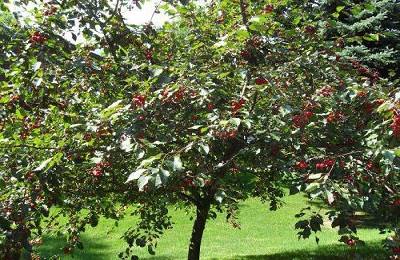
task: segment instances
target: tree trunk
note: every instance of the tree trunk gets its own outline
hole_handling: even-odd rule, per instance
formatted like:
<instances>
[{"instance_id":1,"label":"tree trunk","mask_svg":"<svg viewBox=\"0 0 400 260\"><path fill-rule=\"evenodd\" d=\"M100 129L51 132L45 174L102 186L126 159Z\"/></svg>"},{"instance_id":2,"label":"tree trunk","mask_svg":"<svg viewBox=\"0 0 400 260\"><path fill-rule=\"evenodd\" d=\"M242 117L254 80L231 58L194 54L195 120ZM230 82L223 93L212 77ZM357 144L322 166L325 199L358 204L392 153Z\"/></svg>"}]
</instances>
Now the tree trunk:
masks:
<instances>
[{"instance_id":1,"label":"tree trunk","mask_svg":"<svg viewBox=\"0 0 400 260\"><path fill-rule=\"evenodd\" d=\"M196 218L193 226L191 239L190 242L188 254L188 260L199 260L200 258L200 251L203 233L207 219L208 214L210 209L210 202L205 202L207 203L200 205L202 206L197 206L196 214Z\"/></svg>"},{"instance_id":2,"label":"tree trunk","mask_svg":"<svg viewBox=\"0 0 400 260\"><path fill-rule=\"evenodd\" d=\"M4 260L17 260L21 259L22 256L21 251L22 250L17 250L13 251L10 251L6 252L4 256Z\"/></svg>"}]
</instances>

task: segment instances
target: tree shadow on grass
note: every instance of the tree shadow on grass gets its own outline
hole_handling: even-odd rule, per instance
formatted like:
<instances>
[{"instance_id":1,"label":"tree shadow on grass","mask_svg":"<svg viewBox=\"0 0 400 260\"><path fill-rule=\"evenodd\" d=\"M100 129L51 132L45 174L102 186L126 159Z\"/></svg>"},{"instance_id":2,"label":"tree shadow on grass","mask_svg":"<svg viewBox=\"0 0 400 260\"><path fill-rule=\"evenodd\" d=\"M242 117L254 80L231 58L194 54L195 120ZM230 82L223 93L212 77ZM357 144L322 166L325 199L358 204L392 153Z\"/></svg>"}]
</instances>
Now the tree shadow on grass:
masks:
<instances>
[{"instance_id":1,"label":"tree shadow on grass","mask_svg":"<svg viewBox=\"0 0 400 260\"><path fill-rule=\"evenodd\" d=\"M273 254L257 255L250 255L238 256L231 258L226 259L245 260L304 260L308 260L312 259L319 260L345 260L362 259L375 260L388 259L388 255L386 250L382 246L381 242L371 242L366 245L353 248L349 248L348 246L344 245L338 245L320 246L315 250L301 250L289 251L278 253ZM213 258L213 260L217 260L217 258Z\"/></svg>"},{"instance_id":2,"label":"tree shadow on grass","mask_svg":"<svg viewBox=\"0 0 400 260\"><path fill-rule=\"evenodd\" d=\"M140 257L139 259L155 260L174 260L178 259L176 257L160 256L151 256L147 257Z\"/></svg>"},{"instance_id":3,"label":"tree shadow on grass","mask_svg":"<svg viewBox=\"0 0 400 260\"><path fill-rule=\"evenodd\" d=\"M73 253L69 255L64 255L63 249L66 244L66 238L63 236L44 236L43 240L43 244L36 248L39 254L42 258L40 259L48 259L53 256L58 256L62 259L66 259L89 260L109 260L110 255L104 252L106 249L111 247L106 242L106 240L101 239L97 240L91 239L83 239L84 249L75 249ZM138 259L159 260L175 260L177 257L163 256L149 256L147 257L141 257ZM119 259L118 252L113 256L112 260Z\"/></svg>"},{"instance_id":4,"label":"tree shadow on grass","mask_svg":"<svg viewBox=\"0 0 400 260\"><path fill-rule=\"evenodd\" d=\"M381 219L379 217L375 217L361 212L362 213L358 212L353 218L354 223L357 225L357 228L370 229L376 229L380 227L384 227L389 225L389 223L385 222ZM314 199L316 200L307 201L307 205L311 206L314 208L318 209L331 210L335 210L335 209L327 205L326 203L319 199Z\"/></svg>"},{"instance_id":5,"label":"tree shadow on grass","mask_svg":"<svg viewBox=\"0 0 400 260\"><path fill-rule=\"evenodd\" d=\"M66 238L63 236L44 236L43 240L43 244L37 247L36 249L39 254L43 259L47 259L53 256L60 256L61 259L65 259L67 256L72 259L78 259L93 260L104 259L104 249L110 246L105 243L99 242L99 240L91 240L85 239L83 243L84 247L83 249L75 249L72 254L67 254L69 255L64 254L63 248L66 246ZM114 259L118 259L117 255Z\"/></svg>"}]
</instances>

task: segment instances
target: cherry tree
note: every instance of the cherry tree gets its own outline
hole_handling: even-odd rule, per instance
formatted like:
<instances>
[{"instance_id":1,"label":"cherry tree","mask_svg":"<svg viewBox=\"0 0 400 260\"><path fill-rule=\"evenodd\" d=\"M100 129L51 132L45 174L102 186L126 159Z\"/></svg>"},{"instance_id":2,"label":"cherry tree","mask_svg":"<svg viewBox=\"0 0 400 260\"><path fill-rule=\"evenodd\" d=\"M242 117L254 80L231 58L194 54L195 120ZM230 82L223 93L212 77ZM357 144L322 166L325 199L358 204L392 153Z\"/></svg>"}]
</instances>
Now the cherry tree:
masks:
<instances>
[{"instance_id":1,"label":"cherry tree","mask_svg":"<svg viewBox=\"0 0 400 260\"><path fill-rule=\"evenodd\" d=\"M2 35L2 70L0 138L1 166L0 252L5 258L13 259L21 254L22 247L30 252L43 231L62 230L68 232L68 244L64 249L65 254L83 246L79 236L88 224L96 226L100 216L116 219L123 217L129 205L135 205L133 212L141 220L123 235L129 247L120 257L125 258L134 253L133 246L147 247L152 255L162 233L173 226L168 210L173 205L192 210L195 215L187 259L199 259L202 236L207 220L216 217L218 212L225 212L230 223L237 227L238 203L250 197L258 197L275 211L280 205L280 198L284 196L283 184L293 184L293 190L309 192L311 198L323 198L333 208L328 214L345 235L340 239L350 245L360 243L355 234L355 212L360 210L386 218L394 229L398 227L399 183L397 158L400 123L395 82L389 82L356 60L343 59L335 54L341 47L336 42L325 40L324 33L330 21L317 22L318 16L308 11L316 6L289 1L276 4L265 1L212 1L204 5L189 1L183 2L168 1L158 7L174 18L159 29L151 25L135 26L127 24L121 13L122 8L136 8L142 1L120 1L112 4L107 1L58 1L40 6L33 11L34 20L21 29ZM308 237L312 231L320 230L322 215L313 215L310 220L302 220L296 226L301 237ZM79 34L86 39L85 43L73 45L61 36L70 31L75 39ZM396 237L387 243L397 255L398 241ZM67 216L67 224L56 223L59 215ZM62 209L50 214L52 206Z\"/></svg>"}]
</instances>

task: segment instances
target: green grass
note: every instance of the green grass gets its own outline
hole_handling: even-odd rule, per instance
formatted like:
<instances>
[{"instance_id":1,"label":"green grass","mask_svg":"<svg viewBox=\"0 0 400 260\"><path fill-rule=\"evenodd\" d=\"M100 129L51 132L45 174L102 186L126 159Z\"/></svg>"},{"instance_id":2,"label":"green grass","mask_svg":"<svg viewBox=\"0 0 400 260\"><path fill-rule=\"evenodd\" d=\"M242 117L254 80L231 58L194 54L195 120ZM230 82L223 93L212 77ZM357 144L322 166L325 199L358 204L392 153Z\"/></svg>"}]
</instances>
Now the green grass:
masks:
<instances>
[{"instance_id":1,"label":"green grass","mask_svg":"<svg viewBox=\"0 0 400 260\"><path fill-rule=\"evenodd\" d=\"M298 240L294 226L296 220L294 216L302 208L306 206L306 199L299 195L286 197L284 206L276 212L270 212L267 206L254 199L249 200L242 204L239 218L241 225L241 230L235 229L226 223L223 215L218 216L216 220L208 222L206 228L203 239L201 259L345 259L353 259L360 256L364 259L385 259L385 253L382 249L380 242L385 235L379 235L378 230L365 228L359 231L359 236L368 244L362 247L350 248L338 242L338 236L335 230L326 226L320 235L320 245L315 244L315 239ZM85 249L75 251L74 256L62 256L61 249L65 240L58 237L46 237L43 244L39 249L40 255L49 256L55 254L61 254L63 259L82 259L87 260L98 259L118 259L117 254L125 249L125 243L120 238L124 230L135 222L131 219L125 219L109 233L115 222L107 220L101 220L98 227L88 229L83 238ZM159 243L155 257L150 255L145 250L139 248L138 253L141 259L185 259L192 223L183 211L171 211L175 225L172 230L168 230Z\"/></svg>"}]
</instances>

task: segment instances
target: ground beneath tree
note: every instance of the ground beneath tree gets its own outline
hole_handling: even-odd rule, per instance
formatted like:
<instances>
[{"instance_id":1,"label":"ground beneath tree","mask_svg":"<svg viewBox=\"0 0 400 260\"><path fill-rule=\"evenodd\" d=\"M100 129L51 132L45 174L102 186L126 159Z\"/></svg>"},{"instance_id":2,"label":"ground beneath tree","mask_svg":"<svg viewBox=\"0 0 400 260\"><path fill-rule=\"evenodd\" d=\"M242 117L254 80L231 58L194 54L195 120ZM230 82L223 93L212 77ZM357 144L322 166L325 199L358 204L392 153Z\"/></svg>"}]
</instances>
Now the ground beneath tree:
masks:
<instances>
[{"instance_id":1,"label":"ground beneath tree","mask_svg":"<svg viewBox=\"0 0 400 260\"><path fill-rule=\"evenodd\" d=\"M249 200L242 204L239 219L242 229L235 229L226 223L224 215L219 215L217 220L208 222L206 227L202 246L201 259L247 259L251 260L262 259L353 259L357 254L369 259L385 259L384 251L381 246L381 241L386 235L380 235L378 230L365 227L359 231L359 236L366 241L367 245L363 247L351 248L338 242L339 237L335 230L324 225L323 233L319 233L320 242L317 246L314 236L307 240L298 240L294 226L297 219L293 216L306 206L306 199L299 195L285 197L285 205L279 210L275 212L270 212L267 206L254 199ZM113 221L102 220L97 228L89 228L83 237L83 241L85 246L84 250L77 250L73 257L62 255L63 237L45 237L43 245L38 249L43 256L49 256L53 254L61 254L62 259L102 260L117 259L117 254L126 248L124 242L120 238L123 233L136 220L126 219L120 223L116 228ZM171 210L175 224L175 228L167 232L160 242L155 256L149 255L146 250L140 249L138 253L141 259L186 259L187 249L191 232L192 222L184 212Z\"/></svg>"}]
</instances>

